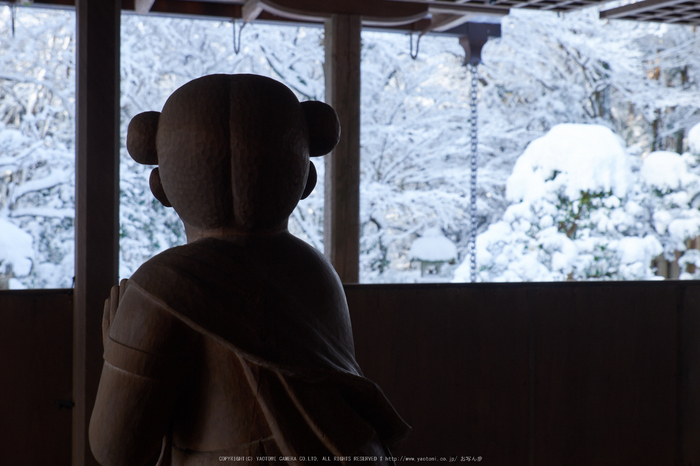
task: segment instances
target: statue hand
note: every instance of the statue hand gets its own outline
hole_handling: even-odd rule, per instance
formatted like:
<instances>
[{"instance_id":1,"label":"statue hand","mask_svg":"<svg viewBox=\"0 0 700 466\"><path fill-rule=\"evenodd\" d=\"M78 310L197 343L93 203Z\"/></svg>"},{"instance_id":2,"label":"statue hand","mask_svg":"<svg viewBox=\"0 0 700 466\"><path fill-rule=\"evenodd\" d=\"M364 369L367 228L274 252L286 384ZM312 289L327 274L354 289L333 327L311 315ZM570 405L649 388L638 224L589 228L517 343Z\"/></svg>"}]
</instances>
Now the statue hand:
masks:
<instances>
[{"instance_id":1,"label":"statue hand","mask_svg":"<svg viewBox=\"0 0 700 466\"><path fill-rule=\"evenodd\" d=\"M127 280L123 279L118 286L113 286L110 292L110 296L105 302L103 314L102 329L103 343L103 347L105 346L109 333L110 328L115 316L119 303L124 292Z\"/></svg>"}]
</instances>

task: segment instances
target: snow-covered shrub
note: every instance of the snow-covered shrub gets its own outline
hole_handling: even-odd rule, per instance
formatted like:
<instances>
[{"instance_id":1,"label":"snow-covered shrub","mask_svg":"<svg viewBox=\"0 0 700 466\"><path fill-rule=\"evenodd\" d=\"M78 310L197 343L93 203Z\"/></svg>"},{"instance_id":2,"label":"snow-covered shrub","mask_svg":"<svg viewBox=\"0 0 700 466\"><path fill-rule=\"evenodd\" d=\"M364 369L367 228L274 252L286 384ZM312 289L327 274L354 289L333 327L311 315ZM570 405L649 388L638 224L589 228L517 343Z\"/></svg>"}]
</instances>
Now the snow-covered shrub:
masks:
<instances>
[{"instance_id":1,"label":"snow-covered shrub","mask_svg":"<svg viewBox=\"0 0 700 466\"><path fill-rule=\"evenodd\" d=\"M642 159L625 151L624 143L607 128L596 125L568 125L556 125L547 135L532 142L518 160L506 183L508 199L512 202L499 222L492 225L477 238L477 261L480 281L543 281L573 279L616 279L633 280L661 278L654 275L652 260L663 253L670 260L674 260L676 251L685 251L687 242L700 235L700 212L690 202L700 191L700 177L694 172L699 169L692 156L663 151L652 152ZM469 264L466 260L455 272L455 281L468 281ZM696 263L698 252L690 251L678 262L684 266ZM682 278L692 278L687 272Z\"/></svg>"},{"instance_id":2,"label":"snow-covered shrub","mask_svg":"<svg viewBox=\"0 0 700 466\"><path fill-rule=\"evenodd\" d=\"M635 193L651 215L652 224L656 235L662 243L664 256L667 261L675 261L678 253L685 253L678 259L678 264L681 268L681 279L700 278L700 274L687 274L688 265L694 264L697 253L691 250L686 253L689 242L700 235L700 212L698 208L698 196L700 196L700 160L688 153L681 155L671 152L659 151L650 153L643 161L640 171L640 190Z\"/></svg>"}]
</instances>

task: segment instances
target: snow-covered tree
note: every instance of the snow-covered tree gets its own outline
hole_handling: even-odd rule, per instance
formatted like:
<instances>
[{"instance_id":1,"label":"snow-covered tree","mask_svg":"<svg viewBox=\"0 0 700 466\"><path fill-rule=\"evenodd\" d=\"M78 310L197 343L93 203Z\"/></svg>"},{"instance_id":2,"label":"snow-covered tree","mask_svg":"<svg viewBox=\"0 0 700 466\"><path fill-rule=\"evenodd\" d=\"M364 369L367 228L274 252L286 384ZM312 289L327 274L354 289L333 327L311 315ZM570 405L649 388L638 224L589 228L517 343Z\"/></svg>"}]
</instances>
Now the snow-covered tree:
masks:
<instances>
[{"instance_id":1,"label":"snow-covered tree","mask_svg":"<svg viewBox=\"0 0 700 466\"><path fill-rule=\"evenodd\" d=\"M697 76L700 69L697 37L693 28L629 22L599 21L595 8L567 14L515 10L502 21L502 38L487 42L479 70L479 152L478 217L474 225L486 236L490 225L508 223L524 200L507 196L506 181L530 143L562 123L603 125L621 136L630 180L625 196L598 188L531 206L555 209L547 254L537 256L551 279L594 277L648 277L652 268L622 273L633 257L619 254L628 238L642 238L647 256L658 251L657 241L667 259L679 260L687 274L694 274L700 256L689 249L697 204L694 180L698 166L688 130L700 120ZM463 52L455 38L423 36L419 55L414 61L409 54L409 37L403 33L362 33L361 248L361 280L367 282L420 281L410 261L410 247L417 238L436 228L457 246L458 263L466 259L466 241L472 225L466 213L469 200L469 75L462 63ZM18 7L13 35L11 7L1 7L0 12L0 212L5 241L17 226L32 238L30 252L26 236L12 233L24 252L11 255L0 249L0 284L10 276L7 266L12 264L13 286L70 286L73 273L74 16L67 12ZM287 84L301 100L323 98L323 29L249 24L242 30L240 54L233 51L233 24L224 22L125 15L122 20L122 146L128 122L138 112L161 109L168 95L185 82L206 74L248 72L270 76ZM149 169L133 163L124 149L121 153L121 242L120 275L127 278L142 261L165 248L184 242L182 226L172 210L161 207L151 196L147 184ZM321 250L323 246L323 161L319 161L319 186L293 213L289 229ZM566 241L582 243L585 233L599 242L604 258L586 265L581 257L562 263ZM660 158L677 167L688 167L678 184L665 188L643 174L647 165ZM492 251L481 259L482 279L498 279L497 266L483 261L500 254ZM541 232L536 239L509 239L510 243L545 244ZM623 222L605 234L601 224ZM455 273L454 265L443 268L447 280Z\"/></svg>"},{"instance_id":2,"label":"snow-covered tree","mask_svg":"<svg viewBox=\"0 0 700 466\"><path fill-rule=\"evenodd\" d=\"M467 182L469 176L468 159L469 100L468 75L462 65L463 52L456 39L425 37L421 40L420 54L416 60L410 58L408 36L395 34L363 33L362 65L361 162L361 281L414 281L417 275L410 270L409 250L412 242L426 229L439 228L455 241L465 246L468 221L465 214L468 205Z\"/></svg>"},{"instance_id":3,"label":"snow-covered tree","mask_svg":"<svg viewBox=\"0 0 700 466\"><path fill-rule=\"evenodd\" d=\"M1 7L0 12L0 222L4 225L0 234L0 281L9 281L13 287L71 287L73 274L74 170L74 16L65 12L18 8L13 16L10 7Z\"/></svg>"}]
</instances>

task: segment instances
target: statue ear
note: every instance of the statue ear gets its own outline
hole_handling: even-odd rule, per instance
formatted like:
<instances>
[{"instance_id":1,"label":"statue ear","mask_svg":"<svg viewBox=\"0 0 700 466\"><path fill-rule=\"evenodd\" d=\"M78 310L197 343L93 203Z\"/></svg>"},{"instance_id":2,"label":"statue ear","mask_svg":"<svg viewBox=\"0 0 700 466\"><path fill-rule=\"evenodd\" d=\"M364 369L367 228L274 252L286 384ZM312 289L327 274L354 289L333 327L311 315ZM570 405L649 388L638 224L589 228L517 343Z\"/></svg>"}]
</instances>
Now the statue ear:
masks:
<instances>
[{"instance_id":1,"label":"statue ear","mask_svg":"<svg viewBox=\"0 0 700 466\"><path fill-rule=\"evenodd\" d=\"M162 183L159 172L159 168L156 168L152 170L149 180L149 185L152 192L154 196L159 202L166 207L172 207L165 193Z\"/></svg>"},{"instance_id":2,"label":"statue ear","mask_svg":"<svg viewBox=\"0 0 700 466\"><path fill-rule=\"evenodd\" d=\"M158 159L156 145L156 136L160 112L149 111L138 114L131 121L128 126L126 146L129 153L134 160L138 163L148 165L158 165Z\"/></svg>"},{"instance_id":3,"label":"statue ear","mask_svg":"<svg viewBox=\"0 0 700 466\"><path fill-rule=\"evenodd\" d=\"M302 194L301 199L305 199L310 195L314 188L317 182L317 173L315 167L313 163L309 161L309 173L308 173L306 185Z\"/></svg>"},{"instance_id":4,"label":"statue ear","mask_svg":"<svg viewBox=\"0 0 700 466\"><path fill-rule=\"evenodd\" d=\"M126 146L129 153L134 160L138 163L146 165L158 165L158 158L156 146L156 137L160 112L149 111L138 114L131 121L128 126ZM159 173L159 168L156 167L151 173L149 180L149 185L154 197L166 207L172 207L165 193Z\"/></svg>"},{"instance_id":5,"label":"statue ear","mask_svg":"<svg viewBox=\"0 0 700 466\"><path fill-rule=\"evenodd\" d=\"M340 123L334 109L325 103L318 101L306 101L301 103L306 119L309 132L309 155L313 157L324 155L332 151L339 141L341 132Z\"/></svg>"}]
</instances>

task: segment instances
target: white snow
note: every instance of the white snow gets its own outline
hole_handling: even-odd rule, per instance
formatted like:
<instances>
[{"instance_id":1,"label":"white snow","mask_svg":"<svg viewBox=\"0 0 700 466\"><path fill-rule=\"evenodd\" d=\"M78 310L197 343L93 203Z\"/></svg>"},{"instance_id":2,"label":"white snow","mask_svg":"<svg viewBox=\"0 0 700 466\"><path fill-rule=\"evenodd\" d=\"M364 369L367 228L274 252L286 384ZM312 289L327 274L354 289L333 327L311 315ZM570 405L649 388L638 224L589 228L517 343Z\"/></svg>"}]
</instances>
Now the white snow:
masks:
<instances>
[{"instance_id":1,"label":"white snow","mask_svg":"<svg viewBox=\"0 0 700 466\"><path fill-rule=\"evenodd\" d=\"M667 190L679 189L698 178L688 173L688 167L683 158L678 153L666 151L656 151L651 153L643 159L641 170L641 176L644 181L651 186L662 191Z\"/></svg>"},{"instance_id":2,"label":"white snow","mask_svg":"<svg viewBox=\"0 0 700 466\"><path fill-rule=\"evenodd\" d=\"M700 123L698 123L689 130L687 134L687 140L689 151L694 154L700 154Z\"/></svg>"},{"instance_id":3,"label":"white snow","mask_svg":"<svg viewBox=\"0 0 700 466\"><path fill-rule=\"evenodd\" d=\"M15 278L10 278L8 282L9 288L9 289L13 290L17 290L25 289L29 288L25 285L19 280Z\"/></svg>"},{"instance_id":4,"label":"white snow","mask_svg":"<svg viewBox=\"0 0 700 466\"><path fill-rule=\"evenodd\" d=\"M562 273L564 275L568 275L571 271L578 255L578 249L575 243L564 234L558 231L556 227L549 227L542 230L539 235L539 240L544 250L552 254L551 261L551 270Z\"/></svg>"},{"instance_id":5,"label":"white snow","mask_svg":"<svg viewBox=\"0 0 700 466\"><path fill-rule=\"evenodd\" d=\"M672 239L679 243L677 248L684 251L685 247L681 246L686 239L690 238L694 238L700 235L700 215L693 218L681 218L673 220L668 226L668 231Z\"/></svg>"},{"instance_id":6,"label":"white snow","mask_svg":"<svg viewBox=\"0 0 700 466\"><path fill-rule=\"evenodd\" d=\"M665 234L668 228L668 226L673 220L673 216L670 212L665 210L654 212L653 217L654 226L656 231L660 234Z\"/></svg>"},{"instance_id":7,"label":"white snow","mask_svg":"<svg viewBox=\"0 0 700 466\"><path fill-rule=\"evenodd\" d=\"M409 253L410 258L422 261L437 262L447 262L457 258L457 250L455 244L441 233L439 228L432 228L425 231L422 237L415 240L412 244Z\"/></svg>"},{"instance_id":8,"label":"white snow","mask_svg":"<svg viewBox=\"0 0 700 466\"><path fill-rule=\"evenodd\" d=\"M630 169L622 142L610 129L599 125L561 124L552 128L546 135L531 142L516 163L512 174L508 179L506 185L507 200L516 201L533 201L541 198L549 193L558 192L561 188L569 199L579 198L581 192L612 192L619 197L625 196L630 182Z\"/></svg>"},{"instance_id":9,"label":"white snow","mask_svg":"<svg viewBox=\"0 0 700 466\"><path fill-rule=\"evenodd\" d=\"M74 218L75 214L74 209L65 209L45 207L29 207L27 208L19 208L14 210L13 215L16 218L25 216L40 217L67 218Z\"/></svg>"},{"instance_id":10,"label":"white snow","mask_svg":"<svg viewBox=\"0 0 700 466\"><path fill-rule=\"evenodd\" d=\"M541 281L594 278L641 279L656 279L651 268L651 261L666 250L685 250L685 240L700 235L700 211L686 209L694 192L687 189L698 189L698 177L690 171L688 158L669 152L654 152L638 163L635 171L621 142L609 129L596 125L586 128L581 125L559 125L527 147L514 166L513 173L507 182L508 196L513 202L505 211L501 220L489 226L477 239L477 263L480 281ZM468 257L455 271L454 281L469 281Z\"/></svg>"},{"instance_id":11,"label":"white snow","mask_svg":"<svg viewBox=\"0 0 700 466\"><path fill-rule=\"evenodd\" d=\"M35 179L30 180L18 185L16 189L14 190L11 202L14 202L21 197L28 193L51 188L64 183L69 177L64 171L56 169L52 171L49 175Z\"/></svg>"},{"instance_id":12,"label":"white snow","mask_svg":"<svg viewBox=\"0 0 700 466\"><path fill-rule=\"evenodd\" d=\"M635 237L624 237L618 241L617 246L622 264L631 264L638 262L647 267L651 260L663 252L663 248L659 241L654 237L650 235L643 238Z\"/></svg>"},{"instance_id":13,"label":"white snow","mask_svg":"<svg viewBox=\"0 0 700 466\"><path fill-rule=\"evenodd\" d=\"M0 272L7 272L7 266L10 265L15 276L23 277L29 274L33 263L32 259L34 254L33 247L33 239L30 235L6 219L0 218Z\"/></svg>"},{"instance_id":14,"label":"white snow","mask_svg":"<svg viewBox=\"0 0 700 466\"><path fill-rule=\"evenodd\" d=\"M700 80L680 84L681 69L686 66L692 78L700 67L700 54L692 53L696 38L687 27L600 21L594 8L558 16L519 9L503 18L503 36L484 45L479 88L479 159L477 214L477 267L480 281L619 279L654 279L650 258L662 246L665 258L675 257L700 231L700 125L691 126L700 119ZM464 257L460 267L445 267L442 279L469 280L467 241L471 227L469 213L469 74L461 63L462 50L455 38L423 37L417 60L409 58L406 35L363 31L362 68L361 274L361 282L427 281L409 264L413 247L420 250L431 226L458 240L450 247L441 241L428 241L426 258ZM12 37L10 7L0 7L0 116L0 218L32 235L32 252L13 241L11 250L0 244L0 257L11 255L15 272L26 271L33 259L30 274L11 281L11 287L69 287L73 276L74 218L74 14L27 8L16 19L16 36ZM251 24L243 30L241 54L232 53L231 23L170 18L125 16L122 21L122 141L130 118L141 111L160 110L167 96L187 81L212 72L250 72L274 77L291 87L301 100L324 98L322 29ZM155 203L148 187L149 169L136 165L122 149L120 171L121 206L120 275L127 278L146 258L185 241L181 224L174 212ZM319 185L291 215L290 232L323 249L323 163L317 163ZM685 132L690 153L650 152L652 147L678 147L677 134ZM662 75L649 78L649 57L653 57ZM700 278L700 271L681 276ZM685 261L695 260L689 250Z\"/></svg>"},{"instance_id":15,"label":"white snow","mask_svg":"<svg viewBox=\"0 0 700 466\"><path fill-rule=\"evenodd\" d=\"M688 265L692 265L696 267L696 268L700 267L700 250L695 249L691 249L686 251L678 260L679 267L684 271ZM680 275L679 279L692 279L697 278L690 274L686 272Z\"/></svg>"}]
</instances>

